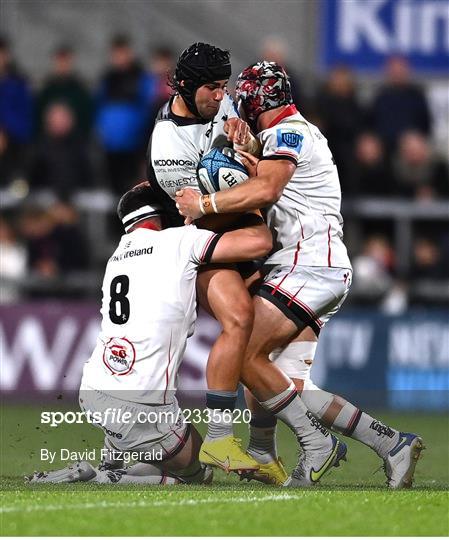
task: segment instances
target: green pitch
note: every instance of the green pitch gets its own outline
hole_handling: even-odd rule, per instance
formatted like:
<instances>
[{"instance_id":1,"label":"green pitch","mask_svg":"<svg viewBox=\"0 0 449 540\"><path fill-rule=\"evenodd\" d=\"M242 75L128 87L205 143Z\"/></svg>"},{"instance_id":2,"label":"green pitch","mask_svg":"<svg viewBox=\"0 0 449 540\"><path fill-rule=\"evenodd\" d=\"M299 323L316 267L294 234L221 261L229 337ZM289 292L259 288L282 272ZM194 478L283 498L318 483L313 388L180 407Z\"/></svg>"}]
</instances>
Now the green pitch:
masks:
<instances>
[{"instance_id":1,"label":"green pitch","mask_svg":"<svg viewBox=\"0 0 449 540\"><path fill-rule=\"evenodd\" d=\"M365 447L348 439L348 463L324 478L320 487L309 490L282 490L255 483L238 482L238 477L217 472L213 486L195 488L183 486L146 488L125 486L103 486L84 484L27 487L21 479L22 475L43 468L37 451L42 447L92 448L100 444L100 432L91 426L81 425L43 430L37 421L39 410L20 407L3 407L1 420L2 504L0 511L0 531L2 535L110 535L114 536L161 535L190 536L253 535L263 536L334 535L440 535L449 535L449 453L447 416L433 415L380 414L381 419L395 426L421 433L427 446L415 476L415 490L392 493L383 488L384 476L382 471L373 474L380 464L375 455ZM296 458L292 448L294 442L290 433L281 426L279 430L279 448L288 468L293 467ZM246 428L242 425L241 434L245 441ZM60 462L45 468L58 468Z\"/></svg>"}]
</instances>

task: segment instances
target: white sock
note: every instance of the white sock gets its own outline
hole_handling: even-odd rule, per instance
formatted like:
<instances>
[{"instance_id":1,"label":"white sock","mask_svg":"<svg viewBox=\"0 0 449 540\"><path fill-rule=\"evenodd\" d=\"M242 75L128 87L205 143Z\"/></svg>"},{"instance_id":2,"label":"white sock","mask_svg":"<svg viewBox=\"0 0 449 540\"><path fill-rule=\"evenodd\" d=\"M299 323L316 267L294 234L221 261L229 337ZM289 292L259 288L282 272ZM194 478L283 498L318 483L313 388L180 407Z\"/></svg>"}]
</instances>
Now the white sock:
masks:
<instances>
[{"instance_id":1,"label":"white sock","mask_svg":"<svg viewBox=\"0 0 449 540\"><path fill-rule=\"evenodd\" d=\"M338 425L338 429L344 426L346 419L342 421L339 419L344 417L348 412L352 412L352 416L344 433L345 434L365 444L371 448L383 459L396 444L399 438L399 433L381 422L375 419L366 413L358 409L353 405L347 402L342 410L334 421L334 426Z\"/></svg>"},{"instance_id":2,"label":"white sock","mask_svg":"<svg viewBox=\"0 0 449 540\"><path fill-rule=\"evenodd\" d=\"M210 441L222 438L233 435L233 420L232 411L224 411L217 409L208 409L211 420L208 425L207 433L205 437L205 441L210 442Z\"/></svg>"},{"instance_id":3,"label":"white sock","mask_svg":"<svg viewBox=\"0 0 449 540\"><path fill-rule=\"evenodd\" d=\"M361 442L373 449L383 459L396 444L398 440L398 432L390 428L359 409L349 402L346 402L332 424L331 429ZM303 391L301 396L305 404L308 408L317 418L321 419L332 403L336 396L317 387L310 380L308 389Z\"/></svg>"},{"instance_id":4,"label":"white sock","mask_svg":"<svg viewBox=\"0 0 449 540\"><path fill-rule=\"evenodd\" d=\"M276 418L262 418L260 419L253 417L249 426L250 432L250 438L247 451L257 462L266 464L276 460L278 456L277 452L276 435Z\"/></svg>"},{"instance_id":5,"label":"white sock","mask_svg":"<svg viewBox=\"0 0 449 540\"><path fill-rule=\"evenodd\" d=\"M208 390L206 393L206 405L209 416L207 433L205 439L207 442L229 436L233 434L233 412L235 408L237 397L237 391Z\"/></svg>"},{"instance_id":6,"label":"white sock","mask_svg":"<svg viewBox=\"0 0 449 540\"><path fill-rule=\"evenodd\" d=\"M304 449L321 452L326 451L332 443L329 433L319 422L305 406L297 394L296 388L293 382L288 388L279 394L261 403L269 411L288 425L295 434L300 444Z\"/></svg>"}]
</instances>

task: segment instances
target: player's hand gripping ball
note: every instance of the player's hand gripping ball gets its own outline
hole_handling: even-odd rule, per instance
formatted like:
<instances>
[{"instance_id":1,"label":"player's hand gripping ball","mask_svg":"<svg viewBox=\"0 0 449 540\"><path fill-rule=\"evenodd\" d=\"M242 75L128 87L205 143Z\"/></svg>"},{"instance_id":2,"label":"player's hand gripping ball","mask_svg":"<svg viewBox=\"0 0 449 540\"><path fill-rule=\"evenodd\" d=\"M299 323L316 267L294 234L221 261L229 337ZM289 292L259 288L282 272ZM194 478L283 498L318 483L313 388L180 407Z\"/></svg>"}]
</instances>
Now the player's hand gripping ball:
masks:
<instances>
[{"instance_id":1,"label":"player's hand gripping ball","mask_svg":"<svg viewBox=\"0 0 449 540\"><path fill-rule=\"evenodd\" d=\"M203 194L208 194L227 189L239 184L248 179L248 172L242 161L242 157L231 148L227 147L216 147L201 158L197 170L198 184Z\"/></svg>"}]
</instances>

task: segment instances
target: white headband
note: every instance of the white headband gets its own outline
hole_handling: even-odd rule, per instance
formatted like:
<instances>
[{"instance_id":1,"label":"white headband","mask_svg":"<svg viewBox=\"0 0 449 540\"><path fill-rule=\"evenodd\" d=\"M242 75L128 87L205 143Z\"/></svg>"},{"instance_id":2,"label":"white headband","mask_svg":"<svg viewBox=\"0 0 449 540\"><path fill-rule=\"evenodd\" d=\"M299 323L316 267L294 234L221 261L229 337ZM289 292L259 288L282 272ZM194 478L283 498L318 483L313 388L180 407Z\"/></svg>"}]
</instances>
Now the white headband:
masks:
<instances>
[{"instance_id":1,"label":"white headband","mask_svg":"<svg viewBox=\"0 0 449 540\"><path fill-rule=\"evenodd\" d=\"M154 217L155 216L160 215L162 208L158 205L149 206L151 205L145 205L123 217L122 222L125 228L126 233L136 222L146 218Z\"/></svg>"}]
</instances>

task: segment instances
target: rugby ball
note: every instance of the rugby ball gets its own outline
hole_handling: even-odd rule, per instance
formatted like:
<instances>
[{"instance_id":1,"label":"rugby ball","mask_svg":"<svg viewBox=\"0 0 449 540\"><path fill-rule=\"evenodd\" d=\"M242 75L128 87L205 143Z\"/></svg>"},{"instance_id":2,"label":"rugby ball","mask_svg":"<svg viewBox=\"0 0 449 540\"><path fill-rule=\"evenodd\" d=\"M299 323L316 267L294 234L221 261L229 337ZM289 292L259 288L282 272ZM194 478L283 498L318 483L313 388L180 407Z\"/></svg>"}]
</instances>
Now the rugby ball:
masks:
<instances>
[{"instance_id":1,"label":"rugby ball","mask_svg":"<svg viewBox=\"0 0 449 540\"><path fill-rule=\"evenodd\" d=\"M204 194L213 193L230 188L243 182L248 179L248 173L239 156L232 148L226 147L216 147L201 158L197 170L198 183L201 191Z\"/></svg>"}]
</instances>

